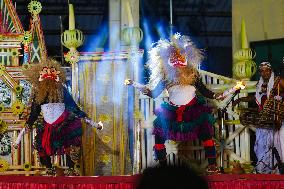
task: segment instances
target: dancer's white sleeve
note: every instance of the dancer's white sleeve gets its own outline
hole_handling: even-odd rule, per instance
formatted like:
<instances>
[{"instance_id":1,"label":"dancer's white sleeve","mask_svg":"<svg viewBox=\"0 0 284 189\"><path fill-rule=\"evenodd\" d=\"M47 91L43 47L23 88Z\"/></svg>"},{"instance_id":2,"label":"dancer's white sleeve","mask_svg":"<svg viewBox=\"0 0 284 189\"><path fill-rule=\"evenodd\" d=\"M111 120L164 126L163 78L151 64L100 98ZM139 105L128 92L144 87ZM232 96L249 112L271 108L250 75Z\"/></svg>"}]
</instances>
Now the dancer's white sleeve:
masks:
<instances>
[{"instance_id":1,"label":"dancer's white sleeve","mask_svg":"<svg viewBox=\"0 0 284 189\"><path fill-rule=\"evenodd\" d=\"M132 85L136 88L141 89L145 88L145 85L141 84L137 82L133 81L133 84Z\"/></svg>"}]
</instances>

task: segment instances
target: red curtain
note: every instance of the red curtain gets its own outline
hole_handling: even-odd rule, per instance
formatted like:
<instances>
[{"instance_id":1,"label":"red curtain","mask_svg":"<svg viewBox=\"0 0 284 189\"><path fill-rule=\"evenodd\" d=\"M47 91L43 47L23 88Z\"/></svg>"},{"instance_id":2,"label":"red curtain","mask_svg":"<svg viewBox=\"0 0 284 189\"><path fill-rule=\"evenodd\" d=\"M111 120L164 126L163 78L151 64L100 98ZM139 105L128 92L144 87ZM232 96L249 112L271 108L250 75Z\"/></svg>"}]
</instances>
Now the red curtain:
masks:
<instances>
[{"instance_id":1,"label":"red curtain","mask_svg":"<svg viewBox=\"0 0 284 189\"><path fill-rule=\"evenodd\" d=\"M86 177L56 177L34 176L0 176L0 189L58 189L114 189L136 189L136 182L139 176L118 176Z\"/></svg>"},{"instance_id":2,"label":"red curtain","mask_svg":"<svg viewBox=\"0 0 284 189\"><path fill-rule=\"evenodd\" d=\"M284 181L247 181L243 180L245 181L239 181L221 182L209 182L209 188L212 189L283 189L284 187Z\"/></svg>"},{"instance_id":3,"label":"red curtain","mask_svg":"<svg viewBox=\"0 0 284 189\"><path fill-rule=\"evenodd\" d=\"M135 187L133 183L129 183L113 184L50 184L52 183L48 184L30 183L0 183L0 189L135 189Z\"/></svg>"},{"instance_id":4,"label":"red curtain","mask_svg":"<svg viewBox=\"0 0 284 189\"><path fill-rule=\"evenodd\" d=\"M284 176L282 175L270 175L254 174L236 175L225 174L221 175L214 175L206 177L208 181L209 187L211 189L284 189Z\"/></svg>"},{"instance_id":5,"label":"red curtain","mask_svg":"<svg viewBox=\"0 0 284 189\"><path fill-rule=\"evenodd\" d=\"M136 175L134 176L112 176L90 177L55 177L33 176L0 176L0 189L23 189L21 188L30 189L80 189L135 189L137 181L140 176ZM284 189L284 176L280 175L216 175L205 177L208 181L210 189Z\"/></svg>"}]
</instances>

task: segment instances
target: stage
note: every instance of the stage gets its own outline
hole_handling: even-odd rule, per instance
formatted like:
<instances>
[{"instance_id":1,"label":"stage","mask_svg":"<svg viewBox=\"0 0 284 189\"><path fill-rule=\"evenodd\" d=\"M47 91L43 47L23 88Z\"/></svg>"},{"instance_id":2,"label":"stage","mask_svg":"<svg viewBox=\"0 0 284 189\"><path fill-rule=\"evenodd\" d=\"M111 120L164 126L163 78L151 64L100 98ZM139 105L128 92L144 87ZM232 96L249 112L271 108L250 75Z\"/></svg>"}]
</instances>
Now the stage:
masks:
<instances>
[{"instance_id":1,"label":"stage","mask_svg":"<svg viewBox=\"0 0 284 189\"><path fill-rule=\"evenodd\" d=\"M133 176L95 176L91 177L87 176L81 177L56 177L34 176L0 176L0 189L17 189L21 188L30 189L43 189L48 188L57 189L70 188L75 189L79 188L98 189L135 189L137 181L141 175L135 175ZM222 175L217 175L207 176L206 179L208 180L210 189L280 189L284 188L284 176L280 175L248 174L240 175L236 175L224 174Z\"/></svg>"}]
</instances>

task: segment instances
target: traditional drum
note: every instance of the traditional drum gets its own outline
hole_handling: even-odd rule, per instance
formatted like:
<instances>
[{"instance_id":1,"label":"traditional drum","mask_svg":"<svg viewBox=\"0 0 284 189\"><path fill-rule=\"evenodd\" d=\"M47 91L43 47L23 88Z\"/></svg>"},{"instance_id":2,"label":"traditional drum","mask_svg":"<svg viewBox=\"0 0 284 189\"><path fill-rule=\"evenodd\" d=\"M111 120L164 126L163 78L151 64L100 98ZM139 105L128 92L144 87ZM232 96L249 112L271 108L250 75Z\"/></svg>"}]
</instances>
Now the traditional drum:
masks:
<instances>
[{"instance_id":1,"label":"traditional drum","mask_svg":"<svg viewBox=\"0 0 284 189\"><path fill-rule=\"evenodd\" d=\"M259 110L255 109L248 108L241 111L240 117L240 121L243 125L248 126L252 126L258 128L263 128L272 129L275 127L277 130L284 119L284 104L283 100L279 101L280 100L275 100L274 97L278 95L277 90L278 88L279 78L278 76L275 80L274 86L270 93L269 99L267 101L264 106L262 111L259 112ZM275 121L275 126L274 123L274 119Z\"/></svg>"},{"instance_id":2,"label":"traditional drum","mask_svg":"<svg viewBox=\"0 0 284 189\"><path fill-rule=\"evenodd\" d=\"M268 119L264 121L262 117L262 120L260 114L261 114L257 108L245 108L247 109L242 109L240 115L239 119L240 119L241 124L245 126L249 126L257 128L260 128L273 129L273 119L270 120ZM261 122L262 124L259 123Z\"/></svg>"},{"instance_id":3,"label":"traditional drum","mask_svg":"<svg viewBox=\"0 0 284 189\"><path fill-rule=\"evenodd\" d=\"M260 111L258 109L248 108L242 110L241 111L240 116L239 118L242 125L249 126L257 128L260 128L273 129L274 125L273 121L277 116L274 117L273 113L275 112L273 110L264 112L265 111L258 112ZM279 124L282 122L276 121L275 124L275 129L279 128ZM283 114L282 117L278 116L278 120L283 120ZM277 111L276 113L278 113Z\"/></svg>"}]
</instances>

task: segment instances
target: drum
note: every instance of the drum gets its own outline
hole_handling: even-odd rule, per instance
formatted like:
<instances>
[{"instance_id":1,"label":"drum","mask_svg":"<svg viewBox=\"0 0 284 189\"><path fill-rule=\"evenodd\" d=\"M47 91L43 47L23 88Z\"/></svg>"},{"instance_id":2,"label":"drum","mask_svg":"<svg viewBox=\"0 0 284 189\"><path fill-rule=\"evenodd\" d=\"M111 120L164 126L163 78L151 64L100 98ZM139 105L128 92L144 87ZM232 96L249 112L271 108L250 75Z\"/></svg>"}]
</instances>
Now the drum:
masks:
<instances>
[{"instance_id":1,"label":"drum","mask_svg":"<svg viewBox=\"0 0 284 189\"><path fill-rule=\"evenodd\" d=\"M249 126L257 128L273 129L273 117L264 117L260 111L256 108L246 108L241 110L240 117L239 117L241 124L245 126Z\"/></svg>"},{"instance_id":2,"label":"drum","mask_svg":"<svg viewBox=\"0 0 284 189\"><path fill-rule=\"evenodd\" d=\"M283 120L284 120L284 101L282 100L275 100L274 97L279 93L278 86L280 79L279 77L275 77L274 84L273 88L270 93L269 98L265 104L263 109L260 113L257 109L254 109L248 108L241 111L240 117L240 121L243 125L248 126L252 126L258 128L263 128L272 129L274 128L279 129ZM278 120L274 122L274 120Z\"/></svg>"}]
</instances>

